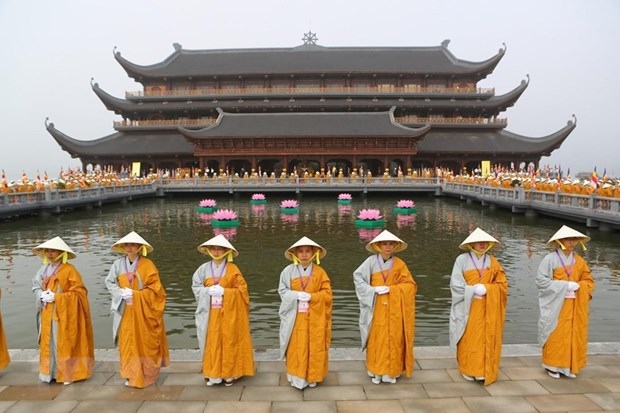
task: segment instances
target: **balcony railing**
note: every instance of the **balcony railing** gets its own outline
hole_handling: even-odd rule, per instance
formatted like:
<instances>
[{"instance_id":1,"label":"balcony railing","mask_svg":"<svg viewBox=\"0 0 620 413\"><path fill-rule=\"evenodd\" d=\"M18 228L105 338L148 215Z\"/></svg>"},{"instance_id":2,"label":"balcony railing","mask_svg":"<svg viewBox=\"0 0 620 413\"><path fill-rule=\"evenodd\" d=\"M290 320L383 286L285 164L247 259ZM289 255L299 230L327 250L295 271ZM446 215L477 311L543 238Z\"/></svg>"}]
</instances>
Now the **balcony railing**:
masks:
<instances>
[{"instance_id":1,"label":"balcony railing","mask_svg":"<svg viewBox=\"0 0 620 413\"><path fill-rule=\"evenodd\" d=\"M507 118L490 118L474 117L476 118L468 117L428 117L406 116L401 117L395 117L396 121L403 124L413 124L411 123L420 124L463 124L467 125L476 124L505 125L507 125Z\"/></svg>"},{"instance_id":2,"label":"balcony railing","mask_svg":"<svg viewBox=\"0 0 620 413\"><path fill-rule=\"evenodd\" d=\"M215 124L216 119L168 119L164 120L158 119L160 120L132 120L114 121L113 125L115 129L122 128L130 128L137 127L135 128L150 127L160 127L199 126L207 126Z\"/></svg>"},{"instance_id":3,"label":"balcony railing","mask_svg":"<svg viewBox=\"0 0 620 413\"><path fill-rule=\"evenodd\" d=\"M282 96L307 94L316 95L371 95L375 96L396 95L408 96L417 95L465 95L469 94L482 95L495 95L495 88L479 88L441 87L433 86L429 87L413 86L398 87L386 86L358 86L354 87L285 87L255 88L251 87L243 88L225 88L217 89L209 88L187 89L171 89L155 91L126 91L126 98L131 99L146 97L214 97L236 95L248 96L252 95L261 96Z\"/></svg>"},{"instance_id":4,"label":"balcony railing","mask_svg":"<svg viewBox=\"0 0 620 413\"><path fill-rule=\"evenodd\" d=\"M406 116L404 117L395 117L396 121L403 124L448 124L471 125L507 125L507 118L462 118L464 117L454 118L424 117ZM207 126L215 124L216 119L169 119L167 120L132 120L114 121L113 125L115 129L129 128L160 127L164 127Z\"/></svg>"}]
</instances>

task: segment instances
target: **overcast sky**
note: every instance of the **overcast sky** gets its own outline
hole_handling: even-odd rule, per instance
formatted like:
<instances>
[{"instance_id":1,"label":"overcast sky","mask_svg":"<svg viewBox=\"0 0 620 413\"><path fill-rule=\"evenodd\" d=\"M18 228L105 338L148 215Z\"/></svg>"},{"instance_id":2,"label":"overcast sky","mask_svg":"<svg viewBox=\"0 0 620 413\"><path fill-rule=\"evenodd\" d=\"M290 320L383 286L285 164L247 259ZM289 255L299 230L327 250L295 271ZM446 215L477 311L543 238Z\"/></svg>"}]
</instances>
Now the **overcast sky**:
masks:
<instances>
[{"instance_id":1,"label":"overcast sky","mask_svg":"<svg viewBox=\"0 0 620 413\"><path fill-rule=\"evenodd\" d=\"M482 0L324 1L268 0L254 1L160 0L0 0L0 37L2 41L0 64L0 83L2 123L0 165L10 179L19 179L23 169L33 179L38 169L55 178L61 168L80 166L79 160L71 158L46 131L44 124L46 117L61 131L78 140L93 140L113 133L112 121L121 119L106 109L90 87L91 77L110 95L122 98L125 92L141 90L141 86L130 79L113 57L114 46L129 60L142 66L157 63L171 55L175 41L187 49L296 47L302 43L303 34L310 30L316 33L319 45L328 47L373 46L438 46L445 38L450 40L449 49L459 59L481 61L494 55L506 44L507 52L493 73L478 86L494 87L498 96L513 89L530 74L530 85L515 105L499 116L508 118L508 131L532 137L543 137L560 129L576 114L577 127L560 148L541 160L541 164L559 164L574 175L577 171L607 170L608 174L620 175L619 147L620 93L620 0Z\"/></svg>"}]
</instances>

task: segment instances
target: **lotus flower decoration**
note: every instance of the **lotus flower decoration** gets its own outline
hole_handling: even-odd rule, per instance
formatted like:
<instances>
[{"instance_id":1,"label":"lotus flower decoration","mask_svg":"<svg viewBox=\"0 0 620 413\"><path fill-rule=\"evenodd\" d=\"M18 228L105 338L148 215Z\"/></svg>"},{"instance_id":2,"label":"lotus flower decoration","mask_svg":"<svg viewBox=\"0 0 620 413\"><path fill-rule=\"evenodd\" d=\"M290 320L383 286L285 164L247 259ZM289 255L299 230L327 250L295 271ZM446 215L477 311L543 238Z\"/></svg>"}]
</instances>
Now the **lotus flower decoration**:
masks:
<instances>
[{"instance_id":1,"label":"lotus flower decoration","mask_svg":"<svg viewBox=\"0 0 620 413\"><path fill-rule=\"evenodd\" d=\"M260 193L254 193L256 194L252 194L251 199L254 200L264 200L266 199L264 194Z\"/></svg>"},{"instance_id":2,"label":"lotus flower decoration","mask_svg":"<svg viewBox=\"0 0 620 413\"><path fill-rule=\"evenodd\" d=\"M399 200L396 205L397 208L414 208L415 206L415 205L414 201L410 200Z\"/></svg>"},{"instance_id":3,"label":"lotus flower decoration","mask_svg":"<svg viewBox=\"0 0 620 413\"><path fill-rule=\"evenodd\" d=\"M350 200L352 199L352 195L349 193L342 193L338 195L338 199L341 200Z\"/></svg>"},{"instance_id":4,"label":"lotus flower decoration","mask_svg":"<svg viewBox=\"0 0 620 413\"><path fill-rule=\"evenodd\" d=\"M363 209L358 212L358 214L357 218L364 221L368 221L381 220L383 219L379 210L377 209Z\"/></svg>"},{"instance_id":5,"label":"lotus flower decoration","mask_svg":"<svg viewBox=\"0 0 620 413\"><path fill-rule=\"evenodd\" d=\"M280 207L283 208L298 208L299 204L298 201L294 200L282 200L281 203Z\"/></svg>"},{"instance_id":6,"label":"lotus flower decoration","mask_svg":"<svg viewBox=\"0 0 620 413\"><path fill-rule=\"evenodd\" d=\"M231 210L227 209L222 209L215 211L212 215L212 219L214 220L225 221L236 220L237 218L237 213Z\"/></svg>"},{"instance_id":7,"label":"lotus flower decoration","mask_svg":"<svg viewBox=\"0 0 620 413\"><path fill-rule=\"evenodd\" d=\"M202 207L208 208L211 207L211 208L216 206L217 204L217 202L213 199L204 199L199 202L199 206Z\"/></svg>"}]
</instances>

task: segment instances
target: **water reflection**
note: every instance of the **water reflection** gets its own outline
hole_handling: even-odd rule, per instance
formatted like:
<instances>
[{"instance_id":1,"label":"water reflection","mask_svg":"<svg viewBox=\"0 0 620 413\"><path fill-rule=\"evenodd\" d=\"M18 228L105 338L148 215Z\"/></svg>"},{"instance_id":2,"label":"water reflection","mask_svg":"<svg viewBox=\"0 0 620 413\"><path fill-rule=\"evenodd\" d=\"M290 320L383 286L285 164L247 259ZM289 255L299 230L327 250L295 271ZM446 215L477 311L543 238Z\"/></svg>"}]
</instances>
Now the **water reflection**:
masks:
<instances>
[{"instance_id":1,"label":"water reflection","mask_svg":"<svg viewBox=\"0 0 620 413\"><path fill-rule=\"evenodd\" d=\"M448 317L450 304L449 277L460 243L477 225L501 241L497 256L507 272L510 287L504 343L535 343L538 311L534 276L541 259L546 253L545 242L564 222L542 217L531 218L501 210L493 210L455 200L427 196L416 199L417 214L400 217L392 209L398 198L385 195L355 200L355 205L336 205L330 197L303 197L303 207L293 220L280 213L279 200L275 197L268 205L250 205L247 201L222 196L217 202L219 207L237 211L240 223L237 228L212 228L209 219L195 209L199 197L151 199L45 218L32 218L1 222L0 227L0 286L3 291L1 303L8 343L11 348L37 348L31 288L33 276L42 263L31 251L34 246L59 234L78 255L73 262L80 271L89 290L97 348L112 348L110 298L104 284L105 277L116 255L109 248L114 242L132 230L139 232L156 249L150 256L159 268L168 296L166 324L171 348L195 348L197 344L194 325L195 302L191 289L191 275L206 258L195 249L218 231L233 241L240 254L235 260L244 274L250 290L252 335L256 348L277 348L279 322L277 285L280 272L288 263L282 253L304 234L325 247L329 253L321 263L331 277L334 294L333 347L359 347L358 308L351 274L368 255L363 247L384 228L356 228L354 211L364 208L379 209L385 218L385 228L409 243L409 248L398 255L408 263L418 285L416 300L416 345L448 345ZM590 341L615 341L620 325L615 309L620 286L620 234L592 230L567 223L592 237L584 256L589 263L597 284L591 308Z\"/></svg>"},{"instance_id":2,"label":"water reflection","mask_svg":"<svg viewBox=\"0 0 620 413\"><path fill-rule=\"evenodd\" d=\"M361 240L368 242L375 238L378 235L383 231L383 228L360 228L362 229L358 229L358 235Z\"/></svg>"}]
</instances>

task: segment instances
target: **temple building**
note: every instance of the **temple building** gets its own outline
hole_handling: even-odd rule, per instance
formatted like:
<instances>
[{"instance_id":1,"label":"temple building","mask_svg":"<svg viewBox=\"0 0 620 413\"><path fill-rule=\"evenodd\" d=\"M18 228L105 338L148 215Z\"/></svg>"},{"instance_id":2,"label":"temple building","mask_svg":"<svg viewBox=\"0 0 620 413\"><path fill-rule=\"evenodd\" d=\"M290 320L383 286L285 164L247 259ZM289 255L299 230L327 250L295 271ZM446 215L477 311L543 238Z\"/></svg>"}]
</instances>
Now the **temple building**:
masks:
<instances>
[{"instance_id":1,"label":"temple building","mask_svg":"<svg viewBox=\"0 0 620 413\"><path fill-rule=\"evenodd\" d=\"M483 160L498 165L539 164L540 159L559 147L576 126L576 119L569 120L564 127L544 137L529 137L506 131L507 119L499 115L515 103L528 86L529 76L505 94L496 95L494 88L479 88L478 83L492 73L507 51L505 45L494 55L481 62L461 60L450 52L447 40L434 47L324 47L317 44L315 33L304 34L304 44L290 48L187 50L174 43L174 52L163 61L147 66L132 63L115 50L114 57L128 75L143 87L139 91L126 91L123 98L113 96L91 81L91 88L107 108L123 119L114 122L114 134L90 141L78 140L63 133L46 120L46 128L59 145L73 157L81 160L84 170L90 165L112 166L116 170L139 163L141 171L186 168L240 173L254 171L265 173L291 171L316 173L320 170L366 171L375 174L385 171L411 171L439 167L457 172L478 168Z\"/></svg>"}]
</instances>

